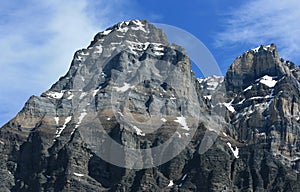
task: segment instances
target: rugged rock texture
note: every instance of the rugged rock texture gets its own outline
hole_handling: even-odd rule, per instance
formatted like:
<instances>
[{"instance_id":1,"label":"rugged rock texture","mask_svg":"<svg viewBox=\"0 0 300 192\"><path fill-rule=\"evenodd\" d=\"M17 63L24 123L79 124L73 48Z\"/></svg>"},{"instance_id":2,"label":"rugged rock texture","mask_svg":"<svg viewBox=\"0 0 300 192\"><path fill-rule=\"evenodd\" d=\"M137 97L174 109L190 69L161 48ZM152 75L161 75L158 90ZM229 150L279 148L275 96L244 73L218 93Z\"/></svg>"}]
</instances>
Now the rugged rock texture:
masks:
<instances>
[{"instance_id":1,"label":"rugged rock texture","mask_svg":"<svg viewBox=\"0 0 300 192\"><path fill-rule=\"evenodd\" d=\"M300 156L299 151L299 87L300 69L294 64L280 58L275 45L263 46L245 53L234 61L224 78L215 76L197 80L194 76L188 56L181 47L169 44L163 32L146 21L134 20L120 23L96 35L88 48L76 52L68 73L40 96L32 96L15 118L2 127L0 133L0 191L229 191L299 191ZM162 158L157 160L154 149L147 156L137 157L125 149L117 151L113 142L132 149L147 149L162 146L157 154L174 157L167 161ZM149 166L159 162L163 163L153 167ZM119 167L118 162L128 168ZM113 138L108 143L106 138ZM103 152L108 156L100 156ZM166 144L171 137L171 142ZM208 151L202 150L208 147ZM209 141L216 138L214 142Z\"/></svg>"},{"instance_id":2,"label":"rugged rock texture","mask_svg":"<svg viewBox=\"0 0 300 192\"><path fill-rule=\"evenodd\" d=\"M279 57L275 45L269 46L261 46L257 49L249 51L236 59L226 75L226 80L228 95L233 99L231 104L235 109L231 116L230 122L237 133L238 139L248 143L266 143L272 153L282 159L288 166L294 166L300 158L299 149L299 122L300 116L299 109L299 80L298 82L299 67L289 61L285 61ZM254 66L258 65L262 67L252 67L252 69L248 69L247 66ZM240 85L232 82L242 82L246 81Z\"/></svg>"}]
</instances>

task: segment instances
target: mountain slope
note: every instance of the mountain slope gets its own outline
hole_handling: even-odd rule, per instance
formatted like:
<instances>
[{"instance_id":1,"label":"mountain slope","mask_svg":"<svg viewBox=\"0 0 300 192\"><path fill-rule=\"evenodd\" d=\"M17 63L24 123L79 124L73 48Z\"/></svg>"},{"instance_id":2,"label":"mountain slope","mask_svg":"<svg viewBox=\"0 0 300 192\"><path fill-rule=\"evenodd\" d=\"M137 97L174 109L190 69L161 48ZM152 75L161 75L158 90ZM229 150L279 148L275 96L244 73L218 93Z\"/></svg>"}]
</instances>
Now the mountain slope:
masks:
<instances>
[{"instance_id":1,"label":"mountain slope","mask_svg":"<svg viewBox=\"0 0 300 192\"><path fill-rule=\"evenodd\" d=\"M119 23L104 31L97 34L89 46L76 52L68 72L48 90L40 96L32 96L18 115L0 129L0 165L1 191L295 191L299 189L297 175L299 168L298 154L299 120L299 68L292 63L280 59L275 45L261 47L247 52L236 59L229 69L225 77L211 77L197 80L191 70L191 64L187 53L179 46L168 43L163 31L144 21L135 20Z\"/></svg>"}]
</instances>

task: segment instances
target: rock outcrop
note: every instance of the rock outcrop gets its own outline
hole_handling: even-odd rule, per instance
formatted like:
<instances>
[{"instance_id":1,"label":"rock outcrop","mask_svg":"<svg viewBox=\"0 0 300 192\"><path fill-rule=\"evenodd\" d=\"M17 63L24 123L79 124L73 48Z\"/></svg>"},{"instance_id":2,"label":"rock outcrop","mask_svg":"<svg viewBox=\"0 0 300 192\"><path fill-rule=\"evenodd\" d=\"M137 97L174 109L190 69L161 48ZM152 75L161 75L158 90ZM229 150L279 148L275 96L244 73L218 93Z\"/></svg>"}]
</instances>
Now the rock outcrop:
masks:
<instances>
[{"instance_id":1,"label":"rock outcrop","mask_svg":"<svg viewBox=\"0 0 300 192\"><path fill-rule=\"evenodd\" d=\"M188 56L184 49L174 44L170 45L163 31L145 21L135 20L119 23L98 34L87 48L76 52L68 72L49 89L40 96L32 96L26 103L23 109L10 121L0 129L0 191L225 191L300 191L299 184L300 159L299 148L299 125L300 121L299 106L299 91L300 69L294 63L280 59L275 45L263 46L245 53L236 59L229 69L225 77L209 77L205 79L196 79L191 69L191 64Z\"/></svg>"}]
</instances>

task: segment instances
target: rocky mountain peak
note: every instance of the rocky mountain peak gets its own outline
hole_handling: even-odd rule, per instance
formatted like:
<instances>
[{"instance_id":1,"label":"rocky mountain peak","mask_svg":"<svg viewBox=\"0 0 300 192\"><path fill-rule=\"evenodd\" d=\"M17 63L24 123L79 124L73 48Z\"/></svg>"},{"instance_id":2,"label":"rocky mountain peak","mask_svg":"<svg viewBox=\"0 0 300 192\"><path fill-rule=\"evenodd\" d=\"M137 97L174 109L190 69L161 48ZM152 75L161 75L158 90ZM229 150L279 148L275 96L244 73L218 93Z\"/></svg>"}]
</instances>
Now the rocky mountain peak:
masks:
<instances>
[{"instance_id":1,"label":"rocky mountain peak","mask_svg":"<svg viewBox=\"0 0 300 192\"><path fill-rule=\"evenodd\" d=\"M144 20L130 20L132 21L121 22L109 28L102 32L99 32L89 46L85 49L80 50L75 53L71 66L67 74L63 77L57 83L53 85L49 91L56 92L61 92L68 89L77 91L95 89L101 85L101 77L103 81L103 76L110 76L110 70L113 69L123 70L125 66L116 66L119 65L116 60L125 60L124 53L130 53L134 57L136 56L141 57L168 57L165 50L174 49L179 53L180 52L186 54L184 50L178 46L174 45L169 45L166 36L162 30L157 28L153 25ZM112 62L116 64L104 66L109 62ZM133 62L134 58L129 58ZM97 76L94 74L103 74Z\"/></svg>"},{"instance_id":2,"label":"rocky mountain peak","mask_svg":"<svg viewBox=\"0 0 300 192\"><path fill-rule=\"evenodd\" d=\"M229 121L233 126L239 139L243 142L249 143L266 143L270 152L279 160L286 165L291 167L295 166L300 158L298 133L300 116L299 109L300 85L299 80L299 72L300 68L293 63L280 58L276 46L272 44L268 46L263 46L247 51L237 58L229 68L225 78L225 83L227 92L227 96L232 101L230 104L233 109L230 116Z\"/></svg>"},{"instance_id":3,"label":"rocky mountain peak","mask_svg":"<svg viewBox=\"0 0 300 192\"><path fill-rule=\"evenodd\" d=\"M275 45L271 44L266 46L262 45L256 48L243 53L241 56L237 57L233 63L229 68L226 74L225 83L227 83L228 91L240 91L244 89L254 82L257 79L262 77L266 75L279 78L285 75L290 75L290 70L285 61L279 57L278 51Z\"/></svg>"},{"instance_id":4,"label":"rocky mountain peak","mask_svg":"<svg viewBox=\"0 0 300 192\"><path fill-rule=\"evenodd\" d=\"M89 47L92 46L99 41L103 43L101 44L110 43L119 43L121 38L125 39L124 38L128 41L133 41L142 43L146 43L149 42L162 44L167 45L168 43L167 39L163 31L157 28L156 27L145 20L129 20L131 21L120 22L117 24L113 26L108 28L104 31L100 32L97 34Z\"/></svg>"},{"instance_id":5,"label":"rocky mountain peak","mask_svg":"<svg viewBox=\"0 0 300 192\"><path fill-rule=\"evenodd\" d=\"M10 121L0 129L0 181L0 191L195 191L291 191L299 189L300 167L300 131L300 69L293 63L280 58L275 45L263 46L247 51L237 58L230 67L225 77L212 76L197 80L192 71L189 57L182 47L169 44L163 31L144 20L133 20L119 23L97 34L89 46L75 53L68 72L40 96L32 96L15 118Z\"/></svg>"}]
</instances>

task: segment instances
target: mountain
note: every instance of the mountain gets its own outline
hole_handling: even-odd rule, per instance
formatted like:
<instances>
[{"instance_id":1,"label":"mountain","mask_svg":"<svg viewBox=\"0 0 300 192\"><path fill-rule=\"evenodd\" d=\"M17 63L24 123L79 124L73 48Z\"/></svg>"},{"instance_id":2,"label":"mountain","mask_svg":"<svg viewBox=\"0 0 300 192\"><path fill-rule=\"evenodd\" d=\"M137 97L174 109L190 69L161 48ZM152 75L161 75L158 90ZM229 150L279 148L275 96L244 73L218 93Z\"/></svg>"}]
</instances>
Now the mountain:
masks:
<instances>
[{"instance_id":1,"label":"mountain","mask_svg":"<svg viewBox=\"0 0 300 192\"><path fill-rule=\"evenodd\" d=\"M183 48L174 44L169 44L163 31L144 20L133 20L119 23L97 34L89 46L75 53L69 71L40 96L32 96L17 115L0 129L0 191L229 191L299 191L300 152L299 137L300 120L299 105L300 68L293 63L280 58L275 45L263 46L248 51L236 58L224 77L213 76L198 80L192 71L189 57Z\"/></svg>"}]
</instances>

